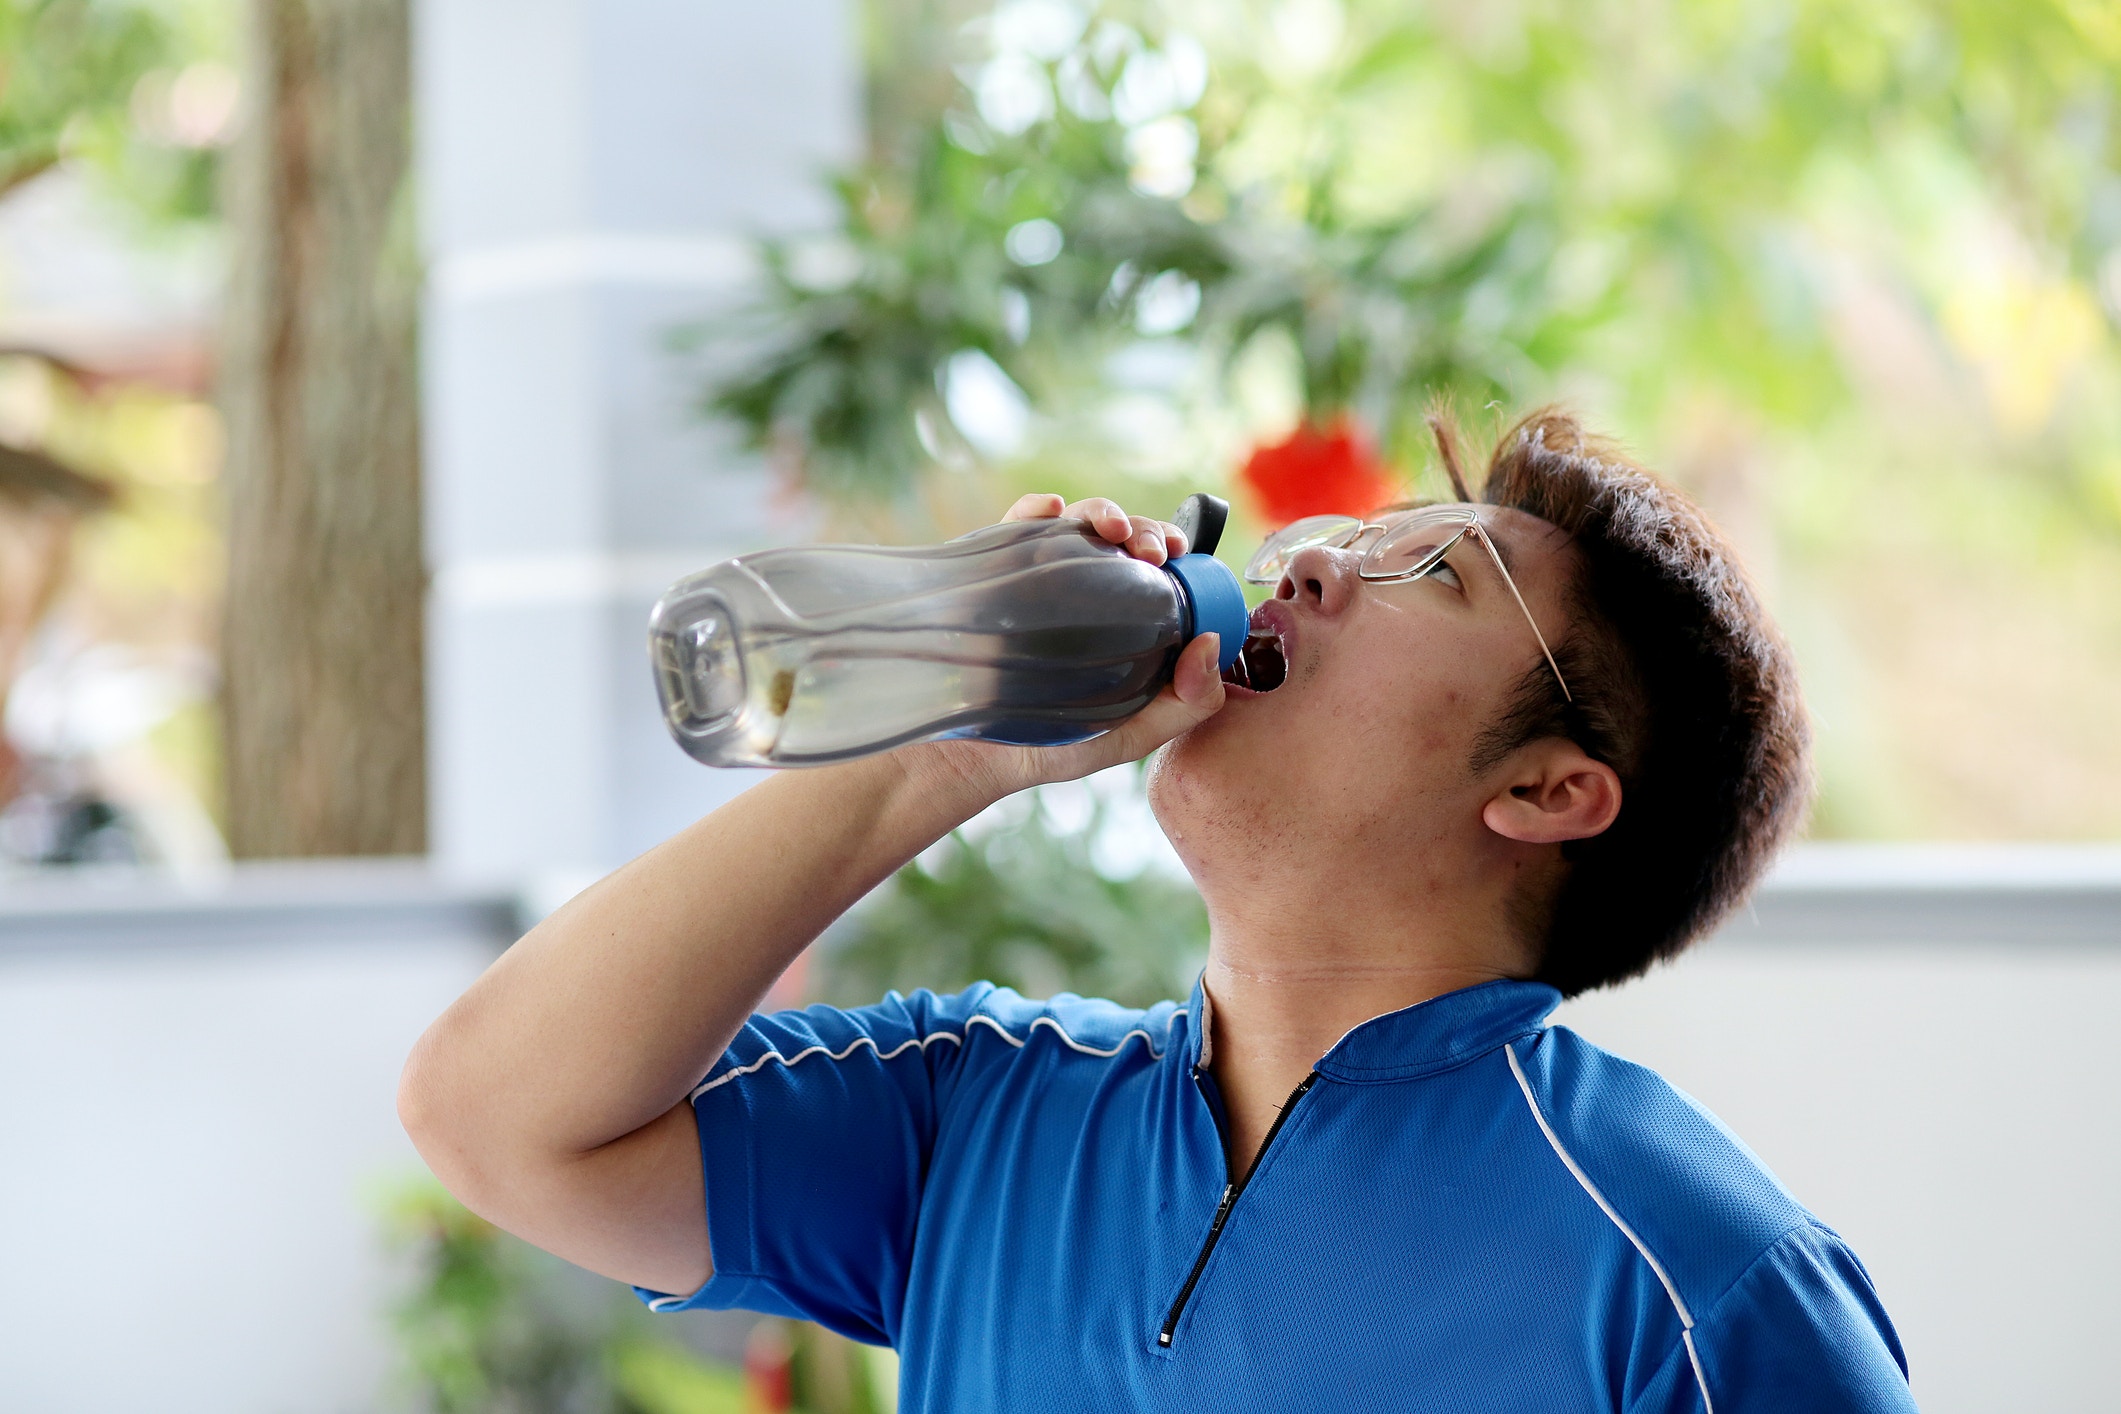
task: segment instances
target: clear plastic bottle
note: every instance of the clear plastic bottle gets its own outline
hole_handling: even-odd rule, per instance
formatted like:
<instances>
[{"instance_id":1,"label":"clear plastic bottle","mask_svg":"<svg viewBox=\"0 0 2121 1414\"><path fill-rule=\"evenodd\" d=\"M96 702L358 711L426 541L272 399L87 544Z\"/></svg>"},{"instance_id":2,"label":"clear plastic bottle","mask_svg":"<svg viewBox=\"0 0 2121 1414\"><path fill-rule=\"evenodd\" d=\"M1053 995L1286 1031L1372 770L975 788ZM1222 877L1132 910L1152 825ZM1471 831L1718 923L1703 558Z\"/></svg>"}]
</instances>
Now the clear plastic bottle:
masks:
<instances>
[{"instance_id":1,"label":"clear plastic bottle","mask_svg":"<svg viewBox=\"0 0 2121 1414\"><path fill-rule=\"evenodd\" d=\"M1072 519L1004 523L931 548L824 546L771 550L726 561L679 581L658 603L651 618L650 656L666 722L679 744L698 761L717 766L793 766L827 764L921 740L960 737L1028 745L1062 744L1095 737L1146 706L1169 679L1179 652L1198 631L1219 631L1222 667L1234 660L1246 639L1246 609L1236 576L1210 555L1227 508L1213 497L1195 496L1180 512L1196 550L1160 568L1129 556Z\"/></svg>"}]
</instances>

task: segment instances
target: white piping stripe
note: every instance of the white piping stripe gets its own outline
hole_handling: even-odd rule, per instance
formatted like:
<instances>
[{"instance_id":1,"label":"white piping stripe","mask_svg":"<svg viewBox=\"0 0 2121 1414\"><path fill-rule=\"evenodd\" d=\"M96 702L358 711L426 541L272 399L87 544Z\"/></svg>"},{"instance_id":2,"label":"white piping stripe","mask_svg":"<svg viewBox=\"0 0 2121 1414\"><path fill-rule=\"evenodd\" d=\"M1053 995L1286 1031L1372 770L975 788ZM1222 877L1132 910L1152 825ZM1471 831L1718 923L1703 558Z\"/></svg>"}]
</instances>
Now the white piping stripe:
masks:
<instances>
[{"instance_id":1,"label":"white piping stripe","mask_svg":"<svg viewBox=\"0 0 2121 1414\"><path fill-rule=\"evenodd\" d=\"M833 1061L843 1061L865 1044L875 1051L876 1043L872 1037L861 1036L836 1053L821 1044L805 1048L791 1057L772 1050L753 1062L732 1069L697 1086L688 1096L688 1102L737 1078L752 1074L775 1062L791 1067L810 1056L823 1054ZM1029 1039L1015 1036L997 1020L981 1014L967 1018L967 1033L939 1032L906 1040L889 1052L878 1052L878 1060L889 1060L915 1046L924 1050L930 1044L943 1041L961 1044L974 1024L990 1027L1013 1047L1022 1048ZM1038 1017L1026 1031L1047 1027L1054 1031L1069 1048L1083 1054L1104 1058L1116 1057L1133 1037L1141 1037L1153 1056L1160 1055L1149 1032L1137 1028L1125 1033L1114 1047L1107 1051L1077 1042L1051 1017Z\"/></svg>"},{"instance_id":2,"label":"white piping stripe","mask_svg":"<svg viewBox=\"0 0 2121 1414\"><path fill-rule=\"evenodd\" d=\"M1697 1353L1691 1337L1693 1318L1668 1274L1640 1237L1617 1212L1566 1149L1538 1105L1512 1045L1505 1043L1502 1048L1511 1071L1537 1124L1553 1150L1582 1188L1636 1249L1660 1281L1682 1322L1683 1337L1707 1413L1713 1414L1713 1407Z\"/></svg>"},{"instance_id":3,"label":"white piping stripe","mask_svg":"<svg viewBox=\"0 0 2121 1414\"><path fill-rule=\"evenodd\" d=\"M1682 1336L1697 1383L1703 1398L1705 1414L1713 1414L1713 1404L1710 1397L1705 1376L1693 1338L1691 1328L1683 1330Z\"/></svg>"}]
</instances>

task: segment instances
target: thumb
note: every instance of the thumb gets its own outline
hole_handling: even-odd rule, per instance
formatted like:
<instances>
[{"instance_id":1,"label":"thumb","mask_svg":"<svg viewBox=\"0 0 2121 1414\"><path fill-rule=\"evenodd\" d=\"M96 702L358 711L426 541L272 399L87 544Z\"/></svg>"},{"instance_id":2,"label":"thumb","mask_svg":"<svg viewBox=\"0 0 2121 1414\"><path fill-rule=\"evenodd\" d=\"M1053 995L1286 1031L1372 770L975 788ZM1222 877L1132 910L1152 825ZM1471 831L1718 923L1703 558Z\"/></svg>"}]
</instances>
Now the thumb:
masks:
<instances>
[{"instance_id":1,"label":"thumb","mask_svg":"<svg viewBox=\"0 0 2121 1414\"><path fill-rule=\"evenodd\" d=\"M1171 683L1145 708L1120 729L1130 758L1143 756L1218 712L1225 704L1226 696L1219 672L1219 635L1211 631L1198 635L1180 654Z\"/></svg>"}]
</instances>

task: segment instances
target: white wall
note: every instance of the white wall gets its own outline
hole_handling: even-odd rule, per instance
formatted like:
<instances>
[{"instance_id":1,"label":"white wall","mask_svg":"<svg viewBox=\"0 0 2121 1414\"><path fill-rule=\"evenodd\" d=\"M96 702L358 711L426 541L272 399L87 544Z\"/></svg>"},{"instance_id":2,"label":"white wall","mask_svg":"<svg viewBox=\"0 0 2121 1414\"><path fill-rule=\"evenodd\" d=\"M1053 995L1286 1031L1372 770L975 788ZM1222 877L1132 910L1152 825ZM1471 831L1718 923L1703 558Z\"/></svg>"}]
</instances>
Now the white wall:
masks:
<instances>
[{"instance_id":1,"label":"white wall","mask_svg":"<svg viewBox=\"0 0 2121 1414\"><path fill-rule=\"evenodd\" d=\"M131 916L132 941L37 940L38 922L0 916L0 1239L0 1408L15 1414L328 1414L375 1408L395 1358L380 1311L392 1289L379 1237L379 1192L422 1169L394 1116L394 1079L415 1037L494 955L496 939L455 912L434 929L369 913L369 926L314 928L289 914L265 921L278 937L223 920L225 944L183 938L168 914Z\"/></svg>"}]
</instances>

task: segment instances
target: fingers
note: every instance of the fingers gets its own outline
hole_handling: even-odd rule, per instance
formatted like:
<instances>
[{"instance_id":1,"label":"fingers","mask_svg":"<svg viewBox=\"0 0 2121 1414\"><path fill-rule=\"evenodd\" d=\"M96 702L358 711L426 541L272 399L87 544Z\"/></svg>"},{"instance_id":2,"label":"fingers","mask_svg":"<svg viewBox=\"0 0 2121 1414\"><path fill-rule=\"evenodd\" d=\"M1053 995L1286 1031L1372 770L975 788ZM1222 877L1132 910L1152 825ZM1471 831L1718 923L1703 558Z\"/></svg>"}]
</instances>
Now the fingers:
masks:
<instances>
[{"instance_id":1,"label":"fingers","mask_svg":"<svg viewBox=\"0 0 2121 1414\"><path fill-rule=\"evenodd\" d=\"M1134 520L1126 514L1118 504L1107 498L1093 497L1068 505L1061 514L1085 521L1089 526L1110 543L1124 546L1135 534Z\"/></svg>"},{"instance_id":2,"label":"fingers","mask_svg":"<svg viewBox=\"0 0 2121 1414\"><path fill-rule=\"evenodd\" d=\"M1018 499L1002 517L1003 522L1056 518L1063 514L1064 502L1060 495L1049 493L1028 493Z\"/></svg>"},{"instance_id":3,"label":"fingers","mask_svg":"<svg viewBox=\"0 0 2121 1414\"><path fill-rule=\"evenodd\" d=\"M1170 522L1126 514L1118 504L1106 498L1091 498L1069 505L1053 493L1030 493L1019 498L1001 518L1005 522L1050 519L1065 515L1086 521L1103 539L1126 550L1130 555L1156 565L1186 553L1189 546L1184 532Z\"/></svg>"},{"instance_id":4,"label":"fingers","mask_svg":"<svg viewBox=\"0 0 2121 1414\"><path fill-rule=\"evenodd\" d=\"M1172 554L1167 533L1172 529L1163 522L1137 516L1129 518L1130 532L1123 545L1128 554L1155 565L1162 565Z\"/></svg>"},{"instance_id":5,"label":"fingers","mask_svg":"<svg viewBox=\"0 0 2121 1414\"><path fill-rule=\"evenodd\" d=\"M1146 517L1128 515L1117 503L1102 497L1087 499L1065 507L1062 514L1084 520L1104 539L1146 562L1159 565L1187 550L1184 533L1171 523Z\"/></svg>"}]
</instances>

